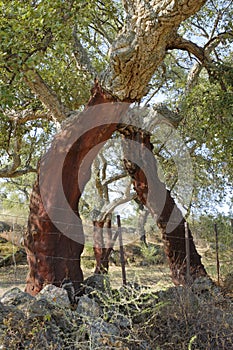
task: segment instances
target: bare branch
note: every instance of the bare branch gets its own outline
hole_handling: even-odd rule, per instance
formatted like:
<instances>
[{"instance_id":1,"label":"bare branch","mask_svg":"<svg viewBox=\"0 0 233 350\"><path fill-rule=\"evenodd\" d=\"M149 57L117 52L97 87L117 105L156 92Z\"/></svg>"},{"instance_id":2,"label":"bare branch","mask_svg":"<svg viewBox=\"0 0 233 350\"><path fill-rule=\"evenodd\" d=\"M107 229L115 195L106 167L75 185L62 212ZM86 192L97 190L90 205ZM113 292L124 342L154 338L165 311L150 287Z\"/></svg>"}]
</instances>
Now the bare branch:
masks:
<instances>
[{"instance_id":1,"label":"bare branch","mask_svg":"<svg viewBox=\"0 0 233 350\"><path fill-rule=\"evenodd\" d=\"M214 38L213 37L216 31L217 27L219 23L222 18L222 13L218 11L217 14L216 18L214 22L212 30L210 36L210 38Z\"/></svg>"},{"instance_id":2,"label":"bare branch","mask_svg":"<svg viewBox=\"0 0 233 350\"><path fill-rule=\"evenodd\" d=\"M206 28L204 28L200 25L192 21L191 24L200 31L201 31L203 36L208 39L209 37L209 33L204 29Z\"/></svg>"},{"instance_id":3,"label":"bare branch","mask_svg":"<svg viewBox=\"0 0 233 350\"><path fill-rule=\"evenodd\" d=\"M203 67L199 62L196 62L190 70L188 75L187 77L185 91L187 92L191 90L196 84L199 76Z\"/></svg>"},{"instance_id":4,"label":"bare branch","mask_svg":"<svg viewBox=\"0 0 233 350\"><path fill-rule=\"evenodd\" d=\"M197 57L199 61L195 63L189 73L187 80L186 88L186 92L190 90L196 83L199 75L203 67L206 68L210 75L213 75L216 70L214 63L210 56L217 46L224 40L229 39L233 39L233 32L224 32L219 34L215 37L213 37L205 44L204 48L203 48L188 40L183 38L178 35L167 45L167 49L176 49L185 50Z\"/></svg>"},{"instance_id":5,"label":"bare branch","mask_svg":"<svg viewBox=\"0 0 233 350\"><path fill-rule=\"evenodd\" d=\"M78 40L77 30L77 26L75 26L73 30L74 48L74 52L73 52L76 62L78 69L82 70L86 72L92 76L92 78L93 78L97 77L97 73L92 65L87 52L82 45L79 39Z\"/></svg>"},{"instance_id":6,"label":"bare branch","mask_svg":"<svg viewBox=\"0 0 233 350\"><path fill-rule=\"evenodd\" d=\"M112 40L113 41L109 36L102 26L100 24L101 23L96 23L99 24L99 29L97 26L90 25L90 28L94 29L96 32L100 34L103 38L107 40L109 44L112 44ZM101 27L101 30L100 28Z\"/></svg>"},{"instance_id":7,"label":"bare branch","mask_svg":"<svg viewBox=\"0 0 233 350\"><path fill-rule=\"evenodd\" d=\"M205 60L205 53L203 48L192 42L191 41L184 38L177 34L177 36L170 42L168 44L166 48L167 49L178 49L187 51L197 57L199 61L203 63Z\"/></svg>"},{"instance_id":8,"label":"bare branch","mask_svg":"<svg viewBox=\"0 0 233 350\"><path fill-rule=\"evenodd\" d=\"M38 170L37 169L30 166L21 169L13 171L9 170L6 168L0 170L0 178L6 178L4 177L10 178L14 178L19 177L26 174L31 173L37 173Z\"/></svg>"},{"instance_id":9,"label":"bare branch","mask_svg":"<svg viewBox=\"0 0 233 350\"><path fill-rule=\"evenodd\" d=\"M8 152L9 156L11 159L11 164L7 166L0 170L0 177L7 177L9 173L10 175L14 173L16 170L21 164L21 160L19 152L21 147L22 139L22 135L17 135L17 130L16 123L14 123L14 125L12 129L12 136L10 133L8 143L8 149L12 148L12 152Z\"/></svg>"},{"instance_id":10,"label":"bare branch","mask_svg":"<svg viewBox=\"0 0 233 350\"><path fill-rule=\"evenodd\" d=\"M130 192L131 182L132 181L130 181L126 189L124 197L114 199L111 203L107 203L101 210L101 212L98 218L98 221L105 221L109 214L110 214L119 206L137 198L137 194L134 192Z\"/></svg>"},{"instance_id":11,"label":"bare branch","mask_svg":"<svg viewBox=\"0 0 233 350\"><path fill-rule=\"evenodd\" d=\"M116 175L111 177L111 178L107 179L101 183L105 186L106 186L114 182L123 178L127 177L129 175L125 172L124 172L120 174L118 174Z\"/></svg>"},{"instance_id":12,"label":"bare branch","mask_svg":"<svg viewBox=\"0 0 233 350\"><path fill-rule=\"evenodd\" d=\"M30 68L25 65L23 71L24 75L24 79L26 83L31 89L38 97L43 104L49 111L50 112L52 117L55 121L60 123L68 116L70 112L62 103L58 97L46 83L39 74L36 70Z\"/></svg>"},{"instance_id":13,"label":"bare branch","mask_svg":"<svg viewBox=\"0 0 233 350\"><path fill-rule=\"evenodd\" d=\"M216 36L211 38L205 45L205 52L208 54L210 54L222 41L227 40L233 40L233 31L229 31L231 32L224 32L220 33Z\"/></svg>"},{"instance_id":14,"label":"bare branch","mask_svg":"<svg viewBox=\"0 0 233 350\"><path fill-rule=\"evenodd\" d=\"M34 111L30 109L29 110L25 110L19 111L11 110L6 112L7 117L11 120L17 123L19 125L27 123L25 122L41 119L49 120L51 119L51 115L50 114L43 111Z\"/></svg>"}]
</instances>

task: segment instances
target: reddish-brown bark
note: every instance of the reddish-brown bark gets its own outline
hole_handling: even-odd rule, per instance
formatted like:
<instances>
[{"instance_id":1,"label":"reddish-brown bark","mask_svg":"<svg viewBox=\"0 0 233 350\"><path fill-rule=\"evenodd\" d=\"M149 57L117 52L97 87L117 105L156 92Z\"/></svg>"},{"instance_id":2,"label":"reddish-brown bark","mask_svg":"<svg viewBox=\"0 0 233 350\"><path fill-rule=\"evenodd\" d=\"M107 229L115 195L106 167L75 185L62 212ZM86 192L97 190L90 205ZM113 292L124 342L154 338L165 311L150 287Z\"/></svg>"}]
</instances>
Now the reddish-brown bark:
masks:
<instances>
[{"instance_id":1,"label":"reddish-brown bark","mask_svg":"<svg viewBox=\"0 0 233 350\"><path fill-rule=\"evenodd\" d=\"M41 162L42 166L38 175L38 179L33 188L30 203L30 210L27 233L25 237L25 244L29 266L29 273L27 279L26 291L33 295L37 294L47 282L60 286L64 278L70 278L77 290L83 277L80 265L80 258L84 244L84 234L81 222L70 221L70 213L63 205L64 199L62 195L63 191L72 213L75 213L75 218L79 218L78 203L84 187L90 176L90 170L92 162L105 141L109 139L115 130L120 130L126 140L132 140L125 149L125 166L133 180L135 190L141 203L147 206L161 228L166 252L172 273L172 277L175 284L186 284L186 264L185 260L184 219L169 192L158 178L156 162L153 156L148 157L148 152L151 156L153 147L150 141L150 135L142 131L127 126L122 128L118 124L122 113L128 108L128 104L123 104L121 109L118 104L115 109L109 104L104 103L114 101L112 97L102 90L96 82L88 107L103 103L105 104L97 110L88 109L79 115L78 120L71 121L62 132L55 137L50 149L43 158ZM101 236L104 223L100 222L94 222L94 233L96 241L100 240L94 249L97 262L96 274L108 268L108 261L104 261L105 252L111 247L111 238L105 247ZM191 266L191 274L193 278L207 274L196 250L190 231L190 240ZM60 154L65 155L64 162L59 164ZM56 222L49 217L55 212ZM75 140L71 146L66 142L70 140ZM58 220L63 229L56 225ZM79 137L75 134L82 129ZM135 147L135 142L139 143L140 147ZM110 226L107 232L110 238ZM57 170L62 167L62 174ZM133 163L130 159L134 159Z\"/></svg>"},{"instance_id":2,"label":"reddish-brown bark","mask_svg":"<svg viewBox=\"0 0 233 350\"><path fill-rule=\"evenodd\" d=\"M67 139L75 137L74 133L77 132L77 126L72 122L62 131L55 138L50 149L43 158L41 162L44 166L39 171L37 182L34 185L30 201L30 212L28 222L28 228L24 242L26 249L29 266L29 273L27 278L26 291L33 295L37 294L43 287L44 284L51 283L60 286L64 278L70 278L77 290L83 279L83 275L80 265L80 256L83 250L84 242L84 235L83 228L81 223L75 227L77 234L69 235L69 228L66 224L69 220L69 212L63 209L63 205L61 193L63 191L71 209L79 218L78 208L78 204L81 194L86 183L90 177L90 169L92 161L105 141L109 139L117 127L116 120L121 118L121 113L119 105L115 113L113 107L106 106L96 113L95 110L88 109L79 115L78 122L78 130L84 128L84 132L73 144L71 148L67 150L62 170L62 189L60 185L61 179L61 175L58 170L59 166L59 153L66 152L67 143ZM92 92L92 97L89 102L88 106L115 101L111 96L103 92L97 82ZM58 216L60 222L64 225L64 229L68 234L63 234L50 217L47 212L48 208ZM102 125L102 120L107 122ZM85 131L84 125L88 126ZM100 125L96 126L98 121Z\"/></svg>"},{"instance_id":3,"label":"reddish-brown bark","mask_svg":"<svg viewBox=\"0 0 233 350\"><path fill-rule=\"evenodd\" d=\"M94 247L93 247L96 263L95 273L98 274L102 273L106 273L108 272L109 264L109 257L108 252L110 248L111 250L112 244L112 238L111 221L108 217L106 221L93 221L94 229L93 239L94 243ZM106 229L106 234L103 233L104 227L105 225Z\"/></svg>"},{"instance_id":4,"label":"reddish-brown bark","mask_svg":"<svg viewBox=\"0 0 233 350\"><path fill-rule=\"evenodd\" d=\"M160 180L158 176L156 160L152 154L153 146L150 141L150 135L142 130L136 130L136 127L120 127L120 131L123 136L123 140L125 156L125 167L132 178L135 191L137 192L138 198L151 212L161 230L164 243L165 253L168 259L173 281L177 285L181 284L184 285L187 283L186 276L186 260L185 237L185 220L181 212L178 208L170 192ZM205 268L201 262L201 258L196 249L191 232L189 231L190 253L190 274L192 279L207 275Z\"/></svg>"}]
</instances>

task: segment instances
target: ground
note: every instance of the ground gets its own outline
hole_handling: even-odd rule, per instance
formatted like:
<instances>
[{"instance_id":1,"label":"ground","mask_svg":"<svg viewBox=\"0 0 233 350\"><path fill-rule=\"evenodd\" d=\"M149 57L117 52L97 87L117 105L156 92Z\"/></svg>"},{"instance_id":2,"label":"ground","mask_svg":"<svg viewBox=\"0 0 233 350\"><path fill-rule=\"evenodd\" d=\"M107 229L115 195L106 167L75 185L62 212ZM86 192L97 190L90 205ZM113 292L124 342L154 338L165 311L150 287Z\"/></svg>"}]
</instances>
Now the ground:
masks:
<instances>
[{"instance_id":1,"label":"ground","mask_svg":"<svg viewBox=\"0 0 233 350\"><path fill-rule=\"evenodd\" d=\"M135 262L131 262L129 257L126 267L126 276L128 281L132 282L136 282L146 286L150 286L155 290L163 289L172 285L169 267L164 263L149 265L147 265L146 259L144 260L137 255ZM25 281L28 270L28 267L26 261L25 262L0 268L0 296L8 289L16 286L23 290L25 286ZM122 282L121 266L119 265L119 261L116 261L117 265L113 262L110 263L109 273L112 287L117 288L121 286ZM94 267L94 263L93 259L89 259L91 252L90 247L85 256L85 251L82 260L82 267L84 275L84 279L93 274ZM130 256L132 256L132 246L125 251ZM115 251L114 257L118 257L118 251Z\"/></svg>"},{"instance_id":2,"label":"ground","mask_svg":"<svg viewBox=\"0 0 233 350\"><path fill-rule=\"evenodd\" d=\"M17 307L4 318L2 326L4 345L3 349L36 348L41 348L38 342L39 337L47 341L48 335L60 336L60 343L66 340L68 345L73 340L73 345L59 347L59 349L76 349L80 350L101 349L122 349L133 350L138 349L175 350L228 350L233 349L233 318L233 281L232 274L228 273L228 279L221 274L222 288L217 287L209 280L196 281L191 288L176 287L172 285L169 269L164 256L161 242L151 240L148 247L141 245L139 240L124 246L126 264L127 288L121 288L122 284L121 266L119 262L119 250L115 250L112 255L109 272L111 289L105 294L90 294L90 300L84 295L85 301L92 303L94 298L97 309L102 308L104 314L99 317L79 320L78 325L72 334L76 336L71 339L70 327L74 327L73 317L81 318L79 312L71 314L72 318L67 320L66 313L71 312L69 306L63 315L59 310L59 325L56 315L47 310L43 317L34 318L29 322L27 316L23 317ZM18 263L0 268L0 297L8 290L16 286L23 290L28 269L26 259ZM198 247L203 257L203 261L209 274L216 279L216 266L214 250L207 244ZM91 244L87 244L82 259L82 266L85 279L93 274L94 268L93 250ZM105 337L99 338L107 343L93 345L88 331L95 324L102 327ZM117 346L107 347L110 335L113 326L117 331ZM221 255L225 260L226 264L222 266L222 270L230 271L229 257L225 250ZM123 321L132 325L120 329L118 318L114 321L111 315L118 315ZM45 349L58 349L53 339ZM64 333L63 324L69 323L68 331ZM14 249L7 244L7 255ZM51 331L53 324L58 328ZM4 246L0 246L2 256ZM46 329L50 329L49 334Z\"/></svg>"},{"instance_id":3,"label":"ground","mask_svg":"<svg viewBox=\"0 0 233 350\"><path fill-rule=\"evenodd\" d=\"M170 271L163 253L163 249L161 240L154 236L149 236L149 247L142 246L139 240L135 240L129 244L124 246L126 265L126 273L127 281L132 282L136 282L146 286L150 286L155 291L172 286L172 282L170 276ZM17 286L23 290L25 285L25 281L28 270L26 260L9 266L0 267L0 297L7 289ZM228 252L225 248L220 254L220 281L223 286L226 285L230 294L233 287L233 281L231 265L232 248ZM216 264L216 259L214 249L206 241L200 240L201 244L197 245L198 251L202 255L204 265L212 279L217 281ZM109 272L111 283L114 288L120 287L122 283L122 275L118 248L112 254ZM91 244L86 244L82 259L82 267L85 278L89 277L94 272L94 258ZM0 259L16 251L16 247L3 241L0 244ZM221 258L224 263L221 263Z\"/></svg>"}]
</instances>

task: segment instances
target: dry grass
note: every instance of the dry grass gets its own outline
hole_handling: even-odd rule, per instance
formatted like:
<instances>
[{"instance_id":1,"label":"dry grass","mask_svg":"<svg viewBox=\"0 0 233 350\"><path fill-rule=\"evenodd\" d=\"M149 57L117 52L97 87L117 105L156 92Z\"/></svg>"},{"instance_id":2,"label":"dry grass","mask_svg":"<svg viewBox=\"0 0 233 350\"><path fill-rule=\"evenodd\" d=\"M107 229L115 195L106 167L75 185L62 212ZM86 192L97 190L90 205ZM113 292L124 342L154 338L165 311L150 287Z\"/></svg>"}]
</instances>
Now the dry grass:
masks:
<instances>
[{"instance_id":1,"label":"dry grass","mask_svg":"<svg viewBox=\"0 0 233 350\"><path fill-rule=\"evenodd\" d=\"M131 282L136 282L143 285L147 286L152 287L153 290L159 290L164 289L172 285L170 278L170 273L169 268L161 265L162 266L153 266L149 268L142 267L128 266L126 268L127 280ZM28 266L26 263L13 266L4 267L0 268L0 296L2 296L7 290L16 286L22 290L24 290L26 277L28 272ZM122 283L122 279L121 266L110 266L109 275L112 288L119 288ZM86 267L83 267L84 278L86 278L93 274L93 270Z\"/></svg>"},{"instance_id":2,"label":"dry grass","mask_svg":"<svg viewBox=\"0 0 233 350\"><path fill-rule=\"evenodd\" d=\"M126 271L127 281L131 282L135 282L152 288L152 290L158 290L165 289L172 285L169 269L165 259L162 257L156 258L160 263L151 264L151 256L146 256L146 253L142 254L140 243L136 240L134 243L124 247L127 262L126 267ZM23 290L28 269L27 262L0 268L0 296L8 289L17 286ZM221 275L221 282L222 286L227 286L229 293L232 288L232 266L230 262L232 258L232 251L223 250L225 251L220 252L220 257L227 263L223 265L220 258ZM207 245L198 246L198 251L201 253L203 262L210 276L216 281L216 264L214 251ZM91 245L86 245L81 263L85 279L92 274L94 270L94 263L93 250ZM112 286L112 287L117 288L122 285L122 278L121 267L119 261L119 252L116 250L114 254L114 260L118 259L117 266L112 261L110 264L109 274ZM16 247L9 243L0 243L0 258L16 251ZM150 237L152 248L156 241L156 247L159 247L158 241L156 237ZM149 249L147 254L150 254L153 249Z\"/></svg>"}]
</instances>

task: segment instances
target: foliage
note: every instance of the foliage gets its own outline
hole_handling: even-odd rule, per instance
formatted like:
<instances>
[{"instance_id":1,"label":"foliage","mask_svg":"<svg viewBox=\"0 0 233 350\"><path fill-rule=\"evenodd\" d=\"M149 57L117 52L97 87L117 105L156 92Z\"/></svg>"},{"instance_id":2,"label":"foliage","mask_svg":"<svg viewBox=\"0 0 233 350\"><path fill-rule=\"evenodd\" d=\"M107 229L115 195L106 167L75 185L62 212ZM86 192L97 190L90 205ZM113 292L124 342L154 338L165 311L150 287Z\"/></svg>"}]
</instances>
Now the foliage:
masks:
<instances>
[{"instance_id":1,"label":"foliage","mask_svg":"<svg viewBox=\"0 0 233 350\"><path fill-rule=\"evenodd\" d=\"M215 349L224 350L231 349L233 344L232 329L232 299L224 297L219 288L210 283L208 279L200 280L190 288L174 287L154 292L150 289L134 283L122 287L118 290L112 289L107 279L101 283L101 290L89 284L85 295L79 300L77 310L72 311L67 307L60 308L58 303L51 304L44 298L40 305L41 310L34 309L39 304L33 300L24 303L3 307L4 328L0 336L4 348L16 349L20 348L29 349L40 349L43 345L44 349L70 348L75 349L104 349L108 348L132 350L152 349L163 350L171 350L175 349L182 350L191 349L196 350ZM77 312L80 308L79 303L82 299L86 305L81 310L81 314ZM36 315L42 312L44 307L44 314Z\"/></svg>"},{"instance_id":2,"label":"foliage","mask_svg":"<svg viewBox=\"0 0 233 350\"><path fill-rule=\"evenodd\" d=\"M224 198L232 196L232 189L231 184L233 180L232 174L233 164L232 158L233 150L232 136L233 122L232 114L233 108L233 91L230 84L226 91L222 90L219 84L214 84L208 81L204 75L200 78L198 83L189 94L184 102L182 112L184 116L180 129L187 141L187 144L190 149L190 153L192 158L195 171L195 182L194 184L196 200L204 207L210 207L211 201L222 202Z\"/></svg>"},{"instance_id":3,"label":"foliage","mask_svg":"<svg viewBox=\"0 0 233 350\"><path fill-rule=\"evenodd\" d=\"M0 2L1 24L0 83L1 87L0 118L0 169L9 169L8 174L22 175L15 172L14 167L25 172L36 172L38 159L45 151L56 130L50 111L29 88L25 80L25 71L27 67L36 70L46 84L69 111L81 110L88 100L94 76L100 74L108 62L112 43L124 25L125 13L121 1L94 0L90 1L60 1L4 0ZM195 207L208 207L208 202L219 201L231 196L229 188L232 182L232 86L232 20L233 10L231 1L214 0L208 1L199 12L181 24L179 30L180 35L195 42L207 51L213 63L212 71L206 71L201 67L202 73L197 75L191 89L187 87L191 69L198 63L192 54L174 50L169 50L164 61L152 78L148 87L148 93L141 103L153 103L156 97L161 95L174 111L177 107L183 116L183 120L179 128L190 150L195 171L194 196ZM155 152L161 163L167 185L171 189L177 179L176 168L171 155L160 149L161 145L156 143ZM77 40L88 56L92 70L91 74L77 59ZM93 187L91 181L82 200L85 214L89 213L85 203L93 200ZM2 189L5 193L18 192L18 184L9 179ZM22 178L28 183L33 180L31 176ZM7 177L6 173L0 173L0 177ZM109 168L113 171L114 164ZM20 158L15 159L16 153ZM112 158L110 153L107 158Z\"/></svg>"},{"instance_id":4,"label":"foliage","mask_svg":"<svg viewBox=\"0 0 233 350\"><path fill-rule=\"evenodd\" d=\"M142 244L141 248L141 252L144 259L144 263L148 264L148 265L152 264L157 264L162 262L164 258L163 252L160 246L157 246L153 244L149 243L148 245Z\"/></svg>"},{"instance_id":5,"label":"foliage","mask_svg":"<svg viewBox=\"0 0 233 350\"><path fill-rule=\"evenodd\" d=\"M199 220L195 221L193 227L194 231L198 237L203 238L210 242L214 243L215 241L215 230L214 225L216 224L217 225L218 237L220 245L220 249L222 247L223 250L229 247L233 247L233 240L232 233L231 218L228 216L219 213L217 216L211 215L212 214L206 215L202 215L197 219Z\"/></svg>"}]
</instances>

